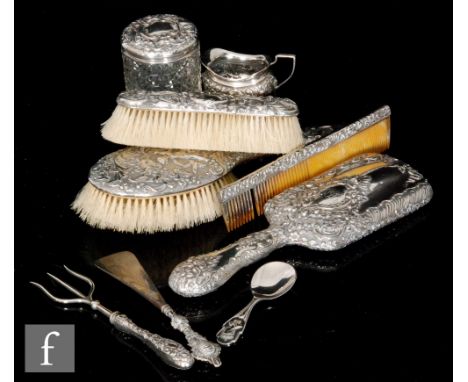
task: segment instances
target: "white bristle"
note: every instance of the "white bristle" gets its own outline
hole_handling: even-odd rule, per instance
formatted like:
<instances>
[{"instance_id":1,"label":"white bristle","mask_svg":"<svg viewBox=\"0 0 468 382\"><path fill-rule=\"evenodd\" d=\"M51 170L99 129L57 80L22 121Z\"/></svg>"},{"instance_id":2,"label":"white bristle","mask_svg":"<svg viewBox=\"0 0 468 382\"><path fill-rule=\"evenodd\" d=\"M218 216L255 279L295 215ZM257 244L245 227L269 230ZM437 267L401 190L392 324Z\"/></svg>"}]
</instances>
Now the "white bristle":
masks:
<instances>
[{"instance_id":1,"label":"white bristle","mask_svg":"<svg viewBox=\"0 0 468 382\"><path fill-rule=\"evenodd\" d=\"M95 227L123 232L150 233L161 231L169 231L187 228L206 222L212 221L221 215L221 206L216 195L220 188L235 181L235 177L230 173L218 180L205 186L187 192L152 198L133 198L114 195L100 190L88 182L79 193L72 205L72 209L87 223Z\"/></svg>"},{"instance_id":2,"label":"white bristle","mask_svg":"<svg viewBox=\"0 0 468 382\"><path fill-rule=\"evenodd\" d=\"M101 135L106 139L116 143L133 146L188 149L261 153L285 153L297 147L303 143L303 137L298 118L293 116L266 116L243 115L191 112L176 112L128 108L118 105L110 118L104 125Z\"/></svg>"}]
</instances>

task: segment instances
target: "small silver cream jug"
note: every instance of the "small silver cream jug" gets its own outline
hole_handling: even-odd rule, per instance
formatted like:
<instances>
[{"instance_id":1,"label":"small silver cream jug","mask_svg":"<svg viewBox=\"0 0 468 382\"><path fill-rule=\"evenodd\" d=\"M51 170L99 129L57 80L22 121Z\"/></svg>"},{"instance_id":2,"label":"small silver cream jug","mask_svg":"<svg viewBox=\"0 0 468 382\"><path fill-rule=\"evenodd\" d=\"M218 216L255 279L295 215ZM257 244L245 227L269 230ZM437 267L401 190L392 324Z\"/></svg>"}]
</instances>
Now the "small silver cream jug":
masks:
<instances>
[{"instance_id":1,"label":"small silver cream jug","mask_svg":"<svg viewBox=\"0 0 468 382\"><path fill-rule=\"evenodd\" d=\"M204 53L202 60L202 64L206 70L202 75L203 87L205 92L216 94L226 94L234 96L249 95L259 96L268 95L288 81L293 75L295 69L296 59L295 54L278 54L272 59L265 55L255 55L238 53L218 48L214 48ZM271 72L270 67L277 63L280 58L292 60L291 72L288 77L279 84L276 78Z\"/></svg>"}]
</instances>

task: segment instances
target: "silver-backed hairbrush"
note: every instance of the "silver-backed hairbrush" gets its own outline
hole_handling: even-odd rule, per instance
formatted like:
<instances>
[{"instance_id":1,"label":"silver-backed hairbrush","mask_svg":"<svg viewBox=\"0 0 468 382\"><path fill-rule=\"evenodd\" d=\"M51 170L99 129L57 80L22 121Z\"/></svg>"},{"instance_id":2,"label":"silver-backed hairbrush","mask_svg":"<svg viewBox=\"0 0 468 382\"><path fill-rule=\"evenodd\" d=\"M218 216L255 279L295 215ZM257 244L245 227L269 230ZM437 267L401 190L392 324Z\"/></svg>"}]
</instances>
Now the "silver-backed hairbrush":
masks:
<instances>
[{"instance_id":1,"label":"silver-backed hairbrush","mask_svg":"<svg viewBox=\"0 0 468 382\"><path fill-rule=\"evenodd\" d=\"M169 285L178 294L188 297L200 296L212 292L224 284L239 270L265 257L274 250L286 245L298 245L312 249L329 251L339 249L402 217L411 213L429 202L432 196L432 188L424 177L408 165L394 158L380 154L365 154L354 158L333 168L320 176L289 189L276 196L266 203L265 215L270 225L267 229L249 235L222 249L208 254L192 257L176 266L169 278Z\"/></svg>"},{"instance_id":2,"label":"silver-backed hairbrush","mask_svg":"<svg viewBox=\"0 0 468 382\"><path fill-rule=\"evenodd\" d=\"M230 171L238 163L252 156L250 154L188 150L177 150L136 147L127 147L104 156L91 168L88 178L88 182L79 193L71 206L84 221L93 226L104 229L111 229L122 232L150 233L185 228L213 220L221 214L217 193L221 187L236 179Z\"/></svg>"},{"instance_id":3,"label":"silver-backed hairbrush","mask_svg":"<svg viewBox=\"0 0 468 382\"><path fill-rule=\"evenodd\" d=\"M111 229L121 232L151 233L159 231L167 231L183 229L214 220L221 215L222 211L218 198L218 193L221 188L236 179L231 170L237 165L248 160L257 158L260 154L194 150L164 149L141 147L126 147L102 157L90 170L87 183L79 193L71 206L84 221L93 226L104 229ZM331 128L323 126L318 128L307 128L303 133L303 139L306 145L330 133Z\"/></svg>"},{"instance_id":4,"label":"silver-backed hairbrush","mask_svg":"<svg viewBox=\"0 0 468 382\"><path fill-rule=\"evenodd\" d=\"M102 135L106 140L125 145L149 147L199 150L259 153L285 153L304 143L298 116L297 104L287 98L246 96L210 95L202 93L163 91L132 91L121 93L117 99L117 106L111 117L103 124Z\"/></svg>"}]
</instances>

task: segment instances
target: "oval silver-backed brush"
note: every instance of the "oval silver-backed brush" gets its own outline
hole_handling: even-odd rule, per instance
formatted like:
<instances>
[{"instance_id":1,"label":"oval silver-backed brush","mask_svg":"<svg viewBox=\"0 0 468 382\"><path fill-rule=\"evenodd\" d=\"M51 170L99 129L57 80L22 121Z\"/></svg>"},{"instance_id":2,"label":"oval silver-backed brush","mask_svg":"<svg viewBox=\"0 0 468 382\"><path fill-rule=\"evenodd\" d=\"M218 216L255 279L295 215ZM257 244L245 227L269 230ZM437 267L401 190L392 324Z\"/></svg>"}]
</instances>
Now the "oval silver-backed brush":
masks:
<instances>
[{"instance_id":1,"label":"oval silver-backed brush","mask_svg":"<svg viewBox=\"0 0 468 382\"><path fill-rule=\"evenodd\" d=\"M230 171L238 163L252 155L236 153L143 148L139 147L128 147L109 154L102 158L91 168L87 183L77 196L71 207L84 221L95 227L125 232L153 232L187 228L205 222L213 220L221 214L221 207L217 198L217 193L221 187L235 180Z\"/></svg>"},{"instance_id":2,"label":"oval silver-backed brush","mask_svg":"<svg viewBox=\"0 0 468 382\"><path fill-rule=\"evenodd\" d=\"M153 232L187 228L213 220L221 215L221 206L217 195L221 188L235 181L235 177L230 171L241 162L259 156L255 154L227 152L129 147L109 154L99 160L90 170L89 181L78 195L72 206L84 221L96 227L128 232ZM307 143L314 142L330 131L325 127L319 128L307 128L303 133L303 140ZM237 212L241 213L240 206Z\"/></svg>"}]
</instances>

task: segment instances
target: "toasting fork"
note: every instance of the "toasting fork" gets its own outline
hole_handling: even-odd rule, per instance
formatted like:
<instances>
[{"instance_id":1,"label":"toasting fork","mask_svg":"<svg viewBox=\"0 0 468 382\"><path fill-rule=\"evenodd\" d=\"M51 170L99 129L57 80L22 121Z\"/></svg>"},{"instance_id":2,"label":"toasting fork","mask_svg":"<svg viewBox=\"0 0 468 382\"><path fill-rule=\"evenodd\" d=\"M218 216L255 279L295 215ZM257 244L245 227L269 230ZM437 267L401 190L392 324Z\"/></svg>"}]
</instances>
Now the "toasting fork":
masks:
<instances>
[{"instance_id":1,"label":"toasting fork","mask_svg":"<svg viewBox=\"0 0 468 382\"><path fill-rule=\"evenodd\" d=\"M194 359L190 352L180 344L172 340L165 338L141 328L134 323L125 315L117 311L111 311L92 297L95 287L94 282L89 278L70 269L64 265L65 270L70 274L84 281L89 285L90 289L87 295L85 295L59 278L47 272L47 275L78 297L66 299L57 297L51 293L41 284L31 281L30 283L38 288L53 301L66 305L71 304L85 304L91 306L92 309L100 312L104 315L109 318L110 323L119 330L137 338L147 345L152 350L167 364L178 369L188 369L194 364Z\"/></svg>"}]
</instances>

